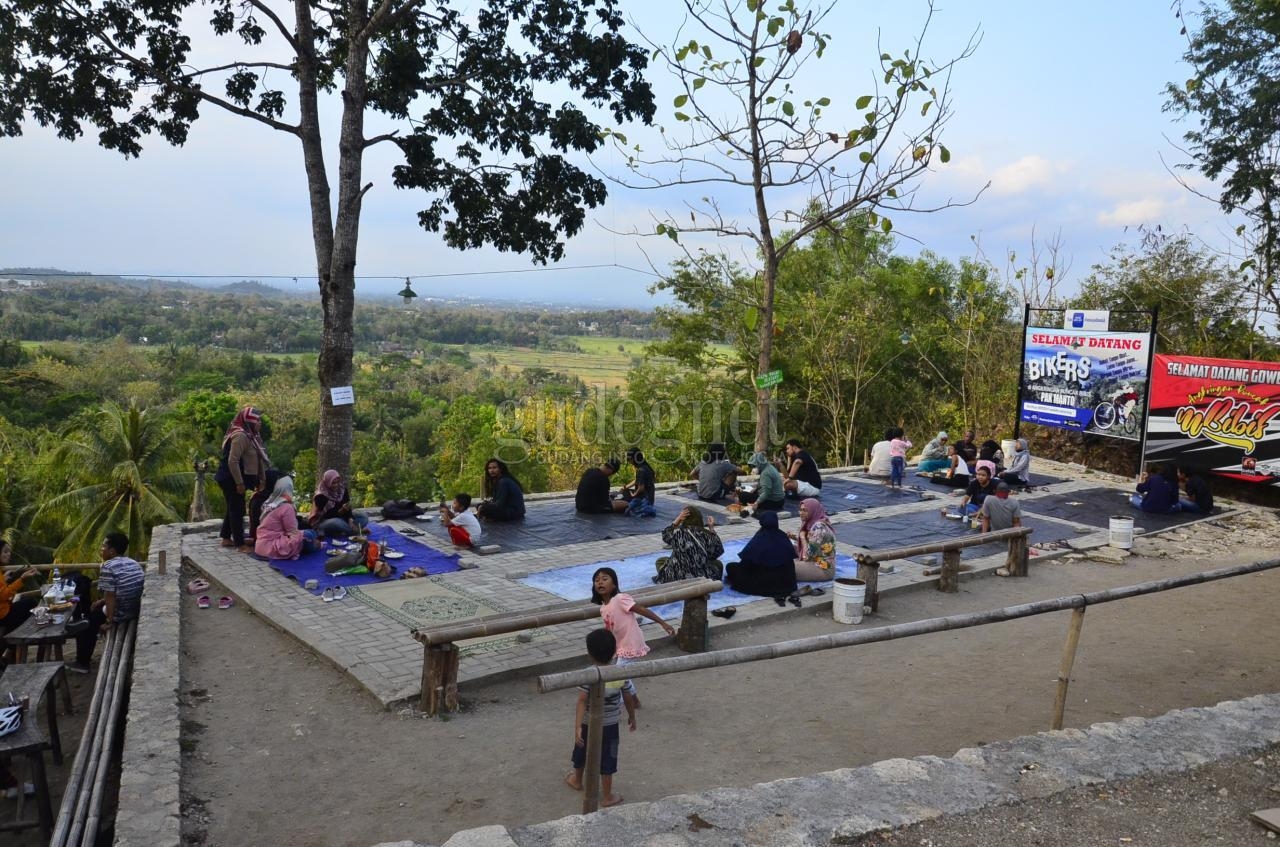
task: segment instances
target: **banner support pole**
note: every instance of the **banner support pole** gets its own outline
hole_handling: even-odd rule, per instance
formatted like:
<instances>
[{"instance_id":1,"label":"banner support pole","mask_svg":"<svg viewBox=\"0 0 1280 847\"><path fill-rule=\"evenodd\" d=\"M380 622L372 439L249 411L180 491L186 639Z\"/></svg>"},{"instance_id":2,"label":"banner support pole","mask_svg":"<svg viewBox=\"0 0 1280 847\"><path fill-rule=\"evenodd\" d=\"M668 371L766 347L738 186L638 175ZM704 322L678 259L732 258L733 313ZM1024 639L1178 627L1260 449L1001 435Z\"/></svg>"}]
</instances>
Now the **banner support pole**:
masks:
<instances>
[{"instance_id":1,"label":"banner support pole","mask_svg":"<svg viewBox=\"0 0 1280 847\"><path fill-rule=\"evenodd\" d=\"M1154 376L1153 372L1155 349L1157 337L1159 305L1154 305L1151 311L1151 318L1150 337L1146 372L1147 376L1144 394L1144 404L1138 464L1134 477L1140 479L1145 462L1145 455L1149 426L1150 397Z\"/></svg>"},{"instance_id":2,"label":"banner support pole","mask_svg":"<svg viewBox=\"0 0 1280 847\"><path fill-rule=\"evenodd\" d=\"M1032 309L1031 305L1028 301L1024 306L1024 317L1021 344L1021 351L1018 361L1019 372L1015 412L1015 422L1013 430L1013 437L1015 441L1020 437L1021 416L1023 408L1024 391L1027 330L1029 325L1030 316Z\"/></svg>"}]
</instances>

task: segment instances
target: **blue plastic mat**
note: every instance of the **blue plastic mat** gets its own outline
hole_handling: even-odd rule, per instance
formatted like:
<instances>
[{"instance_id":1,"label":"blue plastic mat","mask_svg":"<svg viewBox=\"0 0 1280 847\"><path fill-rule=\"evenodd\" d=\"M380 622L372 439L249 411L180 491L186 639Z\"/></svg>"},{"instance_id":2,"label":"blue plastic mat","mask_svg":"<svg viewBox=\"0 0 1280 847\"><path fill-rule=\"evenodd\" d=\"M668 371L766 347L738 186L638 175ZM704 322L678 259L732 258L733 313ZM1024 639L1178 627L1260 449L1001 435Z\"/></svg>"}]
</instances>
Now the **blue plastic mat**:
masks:
<instances>
[{"instance_id":1,"label":"blue plastic mat","mask_svg":"<svg viewBox=\"0 0 1280 847\"><path fill-rule=\"evenodd\" d=\"M396 570L390 578L394 580L399 573L410 567L422 567L430 574L446 573L459 570L458 556L443 553L409 539L388 527L372 522L368 528L369 536L379 544L405 554L403 558L387 561ZM353 575L335 576L325 572L325 566L329 556L323 550L301 556L296 560L271 559L270 566L286 577L295 580L302 587L308 579L316 579L319 586L310 592L319 596L326 587L341 585L348 587L389 581L380 579L371 573Z\"/></svg>"},{"instance_id":2,"label":"blue plastic mat","mask_svg":"<svg viewBox=\"0 0 1280 847\"><path fill-rule=\"evenodd\" d=\"M626 593L654 585L652 578L656 573L656 560L669 552L664 552L633 556L618 560L603 561L555 569L532 574L518 581L567 600L589 599L591 595L591 578L597 568L612 567L618 574L621 590ZM725 588L709 596L709 609L715 609L745 604L770 598L744 594ZM682 614L682 600L650 608L663 619L677 619ZM748 540L724 542L725 553L719 559L726 564L737 561L739 553ZM856 577L857 563L851 557L840 555L837 559L837 576ZM642 618L641 623L646 624L651 622Z\"/></svg>"}]
</instances>

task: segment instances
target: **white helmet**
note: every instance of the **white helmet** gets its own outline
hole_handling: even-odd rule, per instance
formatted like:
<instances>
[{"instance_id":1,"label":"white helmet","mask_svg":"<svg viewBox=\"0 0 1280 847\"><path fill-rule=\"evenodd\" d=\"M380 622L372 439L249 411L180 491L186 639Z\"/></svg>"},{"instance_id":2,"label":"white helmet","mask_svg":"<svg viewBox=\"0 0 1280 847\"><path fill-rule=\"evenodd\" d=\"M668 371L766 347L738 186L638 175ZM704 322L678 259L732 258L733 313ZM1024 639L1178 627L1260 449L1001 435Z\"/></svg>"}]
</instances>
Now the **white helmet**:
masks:
<instances>
[{"instance_id":1,"label":"white helmet","mask_svg":"<svg viewBox=\"0 0 1280 847\"><path fill-rule=\"evenodd\" d=\"M8 707L0 708L0 737L6 736L15 732L20 728L22 715L22 710L20 706L10 706Z\"/></svg>"}]
</instances>

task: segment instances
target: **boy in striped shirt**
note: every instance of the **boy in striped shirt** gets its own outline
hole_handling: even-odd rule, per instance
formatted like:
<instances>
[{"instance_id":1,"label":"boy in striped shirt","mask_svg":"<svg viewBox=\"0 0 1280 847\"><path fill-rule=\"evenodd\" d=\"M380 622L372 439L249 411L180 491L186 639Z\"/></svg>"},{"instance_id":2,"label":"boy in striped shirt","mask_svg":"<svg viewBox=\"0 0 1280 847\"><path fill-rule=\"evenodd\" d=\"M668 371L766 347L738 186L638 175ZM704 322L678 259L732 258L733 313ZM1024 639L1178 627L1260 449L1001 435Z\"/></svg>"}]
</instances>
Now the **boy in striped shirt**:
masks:
<instances>
[{"instance_id":1,"label":"boy in striped shirt","mask_svg":"<svg viewBox=\"0 0 1280 847\"><path fill-rule=\"evenodd\" d=\"M612 778L617 769L621 709L625 705L629 730L634 732L637 726L635 717L636 703L635 687L630 680L606 682L603 703L603 732L601 750L601 807L615 806L623 802L623 797L612 792ZM571 756L573 769L565 778L566 784L577 791L583 788L583 771L585 766L590 686L580 686L575 713L574 748ZM587 634L586 643L589 656L597 665L609 665L613 663L616 651L616 640L612 633L604 629L597 629Z\"/></svg>"},{"instance_id":2,"label":"boy in striped shirt","mask_svg":"<svg viewBox=\"0 0 1280 847\"><path fill-rule=\"evenodd\" d=\"M122 533L114 532L107 535L99 552L105 563L101 566L98 589L103 598L94 603L86 618L68 625L65 632L76 637L77 653L75 661L67 664L67 669L79 673L89 673L91 660L99 633L106 633L115 625L138 617L144 585L145 573L139 563L126 555L130 540ZM79 603L87 604L88 592L84 591Z\"/></svg>"}]
</instances>

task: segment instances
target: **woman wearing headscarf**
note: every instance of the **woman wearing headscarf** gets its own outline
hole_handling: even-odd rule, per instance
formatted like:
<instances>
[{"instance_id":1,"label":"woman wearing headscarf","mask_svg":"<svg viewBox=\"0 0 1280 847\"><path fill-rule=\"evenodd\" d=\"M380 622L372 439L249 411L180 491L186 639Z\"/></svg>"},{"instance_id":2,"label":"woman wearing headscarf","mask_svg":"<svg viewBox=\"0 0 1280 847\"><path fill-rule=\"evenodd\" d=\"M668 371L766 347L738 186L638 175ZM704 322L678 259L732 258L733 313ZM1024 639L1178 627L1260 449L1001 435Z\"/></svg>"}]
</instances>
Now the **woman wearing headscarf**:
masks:
<instances>
[{"instance_id":1,"label":"woman wearing headscarf","mask_svg":"<svg viewBox=\"0 0 1280 847\"><path fill-rule=\"evenodd\" d=\"M741 593L769 597L784 597L796 592L795 549L789 537L779 529L778 514L772 510L758 513L760 528L739 554L739 561L727 564L725 569L727 581L733 589Z\"/></svg>"},{"instance_id":2,"label":"woman wearing headscarf","mask_svg":"<svg viewBox=\"0 0 1280 847\"><path fill-rule=\"evenodd\" d=\"M653 582L666 583L690 578L703 577L719 580L723 573L723 565L719 559L724 551L723 543L714 529L714 519L705 520L702 514L696 507L686 506L671 525L665 528L662 533L663 542L672 549L671 555L658 558L656 565L658 570Z\"/></svg>"},{"instance_id":3,"label":"woman wearing headscarf","mask_svg":"<svg viewBox=\"0 0 1280 847\"><path fill-rule=\"evenodd\" d=\"M1024 486L1030 485L1030 466L1031 460L1028 443L1025 438L1019 438L1016 442L1015 452L1005 472L1000 475L1001 479L1011 485Z\"/></svg>"},{"instance_id":4,"label":"woman wearing headscarf","mask_svg":"<svg viewBox=\"0 0 1280 847\"><path fill-rule=\"evenodd\" d=\"M244 521L246 510L246 493L257 489L264 473L271 465L261 437L261 413L251 406L245 406L236 415L225 433L222 445L222 461L215 475L226 502L226 511L220 534L222 547L235 547L238 551L249 553L254 549L245 542Z\"/></svg>"},{"instance_id":5,"label":"woman wearing headscarf","mask_svg":"<svg viewBox=\"0 0 1280 847\"><path fill-rule=\"evenodd\" d=\"M267 500L263 503L261 517L255 542L255 551L257 555L272 559L297 559L301 554L314 552L321 547L315 530L299 528L296 509L293 502L294 488L292 477L282 476L277 481Z\"/></svg>"},{"instance_id":6,"label":"woman wearing headscarf","mask_svg":"<svg viewBox=\"0 0 1280 847\"><path fill-rule=\"evenodd\" d=\"M271 496L277 483L282 477L284 472L276 468L268 468L263 475L262 483L248 500L247 505L249 524L246 542L253 544L256 540L257 530L260 523L264 505Z\"/></svg>"},{"instance_id":7,"label":"woman wearing headscarf","mask_svg":"<svg viewBox=\"0 0 1280 847\"><path fill-rule=\"evenodd\" d=\"M368 524L368 518L361 514L353 513L350 503L349 493L343 482L341 474L336 469L328 469L322 475L315 490L312 508L309 518L310 525L321 537L344 536L360 533Z\"/></svg>"},{"instance_id":8,"label":"woman wearing headscarf","mask_svg":"<svg viewBox=\"0 0 1280 847\"><path fill-rule=\"evenodd\" d=\"M918 474L927 474L948 468L950 464L947 455L948 440L949 436L946 431L939 431L935 437L927 443L922 452L918 468Z\"/></svg>"},{"instance_id":9,"label":"woman wearing headscarf","mask_svg":"<svg viewBox=\"0 0 1280 847\"><path fill-rule=\"evenodd\" d=\"M804 582L831 581L835 576L836 546L834 532L824 508L816 498L806 498L800 505L801 526L798 534L788 534L795 542L795 572L797 581Z\"/></svg>"}]
</instances>

